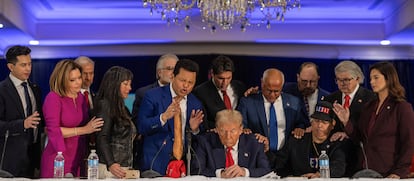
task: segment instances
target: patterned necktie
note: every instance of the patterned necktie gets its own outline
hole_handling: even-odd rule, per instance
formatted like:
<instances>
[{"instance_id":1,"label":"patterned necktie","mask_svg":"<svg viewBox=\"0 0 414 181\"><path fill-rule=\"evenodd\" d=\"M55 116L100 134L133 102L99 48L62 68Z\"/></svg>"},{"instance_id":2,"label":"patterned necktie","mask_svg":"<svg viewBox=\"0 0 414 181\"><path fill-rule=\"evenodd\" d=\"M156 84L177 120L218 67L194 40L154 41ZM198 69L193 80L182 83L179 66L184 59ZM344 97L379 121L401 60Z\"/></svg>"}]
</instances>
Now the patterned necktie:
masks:
<instances>
[{"instance_id":1,"label":"patterned necktie","mask_svg":"<svg viewBox=\"0 0 414 181\"><path fill-rule=\"evenodd\" d=\"M345 102L343 106L345 107L343 108L349 108L350 104L350 96L349 95L345 95L344 100L345 98Z\"/></svg>"},{"instance_id":2,"label":"patterned necktie","mask_svg":"<svg viewBox=\"0 0 414 181\"><path fill-rule=\"evenodd\" d=\"M277 151L278 139L278 130L277 119L275 109L273 103L270 103L269 116L269 126L270 150L273 151Z\"/></svg>"},{"instance_id":3,"label":"patterned necktie","mask_svg":"<svg viewBox=\"0 0 414 181\"><path fill-rule=\"evenodd\" d=\"M90 108L89 99L89 93L86 89L86 91L84 91L84 95L86 104L87 104L88 108Z\"/></svg>"},{"instance_id":4,"label":"patterned necktie","mask_svg":"<svg viewBox=\"0 0 414 181\"><path fill-rule=\"evenodd\" d=\"M181 112L177 112L174 116L174 133L173 152L174 159L181 160L183 153L183 146L182 131L182 127Z\"/></svg>"},{"instance_id":5,"label":"patterned necktie","mask_svg":"<svg viewBox=\"0 0 414 181\"><path fill-rule=\"evenodd\" d=\"M308 117L309 115L309 110L310 112L309 104L308 100L306 96L303 96L303 98L306 110L307 114Z\"/></svg>"},{"instance_id":6,"label":"patterned necktie","mask_svg":"<svg viewBox=\"0 0 414 181\"><path fill-rule=\"evenodd\" d=\"M29 94L28 85L27 87L27 82L22 82L21 84L24 88L25 99L26 103L26 115L27 117L31 115L33 110L32 109L32 105L31 100Z\"/></svg>"},{"instance_id":7,"label":"patterned necktie","mask_svg":"<svg viewBox=\"0 0 414 181\"><path fill-rule=\"evenodd\" d=\"M234 161L231 153L232 149L232 147L227 147L226 150L226 168L230 167L230 166L234 165Z\"/></svg>"},{"instance_id":8,"label":"patterned necktie","mask_svg":"<svg viewBox=\"0 0 414 181\"><path fill-rule=\"evenodd\" d=\"M226 109L232 109L232 107L230 99L225 90L224 90L222 91L221 91L223 95L223 99Z\"/></svg>"}]
</instances>

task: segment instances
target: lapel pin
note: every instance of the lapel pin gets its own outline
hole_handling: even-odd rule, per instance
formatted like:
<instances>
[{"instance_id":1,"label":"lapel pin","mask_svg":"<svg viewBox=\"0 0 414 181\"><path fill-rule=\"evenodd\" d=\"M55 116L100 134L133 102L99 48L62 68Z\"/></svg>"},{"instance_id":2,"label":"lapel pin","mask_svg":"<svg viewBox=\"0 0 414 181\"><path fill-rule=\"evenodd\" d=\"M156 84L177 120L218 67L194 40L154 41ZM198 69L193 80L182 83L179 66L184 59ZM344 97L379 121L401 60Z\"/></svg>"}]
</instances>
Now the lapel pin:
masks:
<instances>
[{"instance_id":1,"label":"lapel pin","mask_svg":"<svg viewBox=\"0 0 414 181\"><path fill-rule=\"evenodd\" d=\"M248 153L244 153L244 156L247 157L248 157Z\"/></svg>"},{"instance_id":2,"label":"lapel pin","mask_svg":"<svg viewBox=\"0 0 414 181\"><path fill-rule=\"evenodd\" d=\"M390 106L387 106L388 111L390 108Z\"/></svg>"},{"instance_id":3,"label":"lapel pin","mask_svg":"<svg viewBox=\"0 0 414 181\"><path fill-rule=\"evenodd\" d=\"M290 103L285 104L289 107L290 105Z\"/></svg>"},{"instance_id":4,"label":"lapel pin","mask_svg":"<svg viewBox=\"0 0 414 181\"><path fill-rule=\"evenodd\" d=\"M362 100L360 99L357 100L359 101L357 102L362 103Z\"/></svg>"}]
</instances>

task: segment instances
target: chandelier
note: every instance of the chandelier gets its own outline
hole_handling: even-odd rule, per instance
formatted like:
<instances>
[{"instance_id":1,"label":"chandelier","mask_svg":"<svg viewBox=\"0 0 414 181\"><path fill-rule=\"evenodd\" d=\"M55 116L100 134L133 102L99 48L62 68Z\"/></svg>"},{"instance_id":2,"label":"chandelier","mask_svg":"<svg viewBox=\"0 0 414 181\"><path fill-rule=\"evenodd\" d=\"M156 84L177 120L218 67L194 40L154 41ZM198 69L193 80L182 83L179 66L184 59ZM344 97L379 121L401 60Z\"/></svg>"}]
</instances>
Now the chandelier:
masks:
<instances>
[{"instance_id":1,"label":"chandelier","mask_svg":"<svg viewBox=\"0 0 414 181\"><path fill-rule=\"evenodd\" d=\"M152 15L154 11L161 14L161 19L166 21L169 26L170 23L179 24L185 24L185 31L190 31L191 14L192 16L194 7L198 7L202 22L206 24L213 33L219 27L223 30L228 30L233 28L233 26L239 25L242 32L246 31L246 27L250 26L253 20L256 21L258 26L264 23L269 30L271 21L284 21L285 12L295 8L300 8L300 0L143 0L143 7L150 7L150 14Z\"/></svg>"}]
</instances>

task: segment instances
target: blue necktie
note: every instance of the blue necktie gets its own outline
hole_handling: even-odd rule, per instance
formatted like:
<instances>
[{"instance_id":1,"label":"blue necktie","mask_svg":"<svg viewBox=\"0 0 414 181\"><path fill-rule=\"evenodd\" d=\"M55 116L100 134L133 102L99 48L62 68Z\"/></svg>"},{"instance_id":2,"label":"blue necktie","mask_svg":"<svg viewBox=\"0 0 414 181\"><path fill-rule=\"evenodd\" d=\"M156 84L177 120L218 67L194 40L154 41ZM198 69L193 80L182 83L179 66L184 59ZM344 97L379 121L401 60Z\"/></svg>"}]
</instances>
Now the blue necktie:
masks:
<instances>
[{"instance_id":1,"label":"blue necktie","mask_svg":"<svg viewBox=\"0 0 414 181\"><path fill-rule=\"evenodd\" d=\"M270 149L272 151L277 151L278 139L278 130L277 119L274 106L273 107L273 103L270 104L269 117L269 125Z\"/></svg>"},{"instance_id":2,"label":"blue necktie","mask_svg":"<svg viewBox=\"0 0 414 181\"><path fill-rule=\"evenodd\" d=\"M32 105L31 100L29 94L28 85L27 87L27 82L23 82L20 84L24 87L24 91L26 103L26 115L27 117L31 115L32 113Z\"/></svg>"}]
</instances>

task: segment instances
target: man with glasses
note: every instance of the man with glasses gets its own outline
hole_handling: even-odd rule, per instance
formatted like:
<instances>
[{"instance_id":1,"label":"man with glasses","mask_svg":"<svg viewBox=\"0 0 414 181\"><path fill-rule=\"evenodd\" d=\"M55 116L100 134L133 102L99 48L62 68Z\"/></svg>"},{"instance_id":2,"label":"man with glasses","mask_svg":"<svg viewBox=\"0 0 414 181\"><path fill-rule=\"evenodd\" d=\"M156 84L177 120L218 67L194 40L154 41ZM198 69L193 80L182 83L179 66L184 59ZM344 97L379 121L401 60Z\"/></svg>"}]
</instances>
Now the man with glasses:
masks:
<instances>
[{"instance_id":1,"label":"man with glasses","mask_svg":"<svg viewBox=\"0 0 414 181\"><path fill-rule=\"evenodd\" d=\"M247 97L242 97L240 101L238 109L243 114L243 125L254 133L258 133L258 140L265 143L265 150L272 164L273 164L276 152L281 149L292 132L295 128L295 132L299 132L303 133L305 126L310 125L308 120L302 113L302 108L301 101L296 97L286 93L282 93L282 88L284 84L284 74L278 69L271 68L264 71L261 83L261 92L257 94L253 94Z\"/></svg>"},{"instance_id":2,"label":"man with glasses","mask_svg":"<svg viewBox=\"0 0 414 181\"><path fill-rule=\"evenodd\" d=\"M146 92L151 89L168 85L171 81L173 77L173 71L178 60L178 57L174 54L169 53L161 56L158 60L156 66L156 78L157 80L153 83L146 86L140 88L136 90L135 95L135 99L133 104L132 115L132 120L137 123L137 119L140 106L143 98ZM134 169L141 169L138 162L143 158L142 151L142 137L138 132L138 136L134 145Z\"/></svg>"},{"instance_id":3,"label":"man with glasses","mask_svg":"<svg viewBox=\"0 0 414 181\"><path fill-rule=\"evenodd\" d=\"M270 166L264 151L264 145L256 141L255 137L251 134L243 134L242 116L239 111L229 109L225 109L218 112L216 116L216 126L217 132L209 132L203 135L197 136L197 146L195 147L197 158L192 160L192 174L203 175L209 177L229 178L242 177L260 177L270 172Z\"/></svg>"},{"instance_id":4,"label":"man with glasses","mask_svg":"<svg viewBox=\"0 0 414 181\"><path fill-rule=\"evenodd\" d=\"M370 101L375 98L375 94L371 91L359 85L364 82L364 75L361 69L355 62L351 61L341 61L335 68L335 81L338 86L339 90L325 97L324 100L333 103L338 103L342 105L346 108L350 110L350 120L354 121L358 120L364 104ZM356 171L356 153L359 149L359 145L354 144L349 140L347 140L349 148L347 156L349 156L347 167L346 176L352 176ZM335 133L331 136L331 141L339 140L343 140L348 137L344 131L344 127L342 123L337 119L336 121L337 123L334 130ZM355 122L352 122L353 125L359 125Z\"/></svg>"},{"instance_id":5,"label":"man with glasses","mask_svg":"<svg viewBox=\"0 0 414 181\"><path fill-rule=\"evenodd\" d=\"M310 117L313 113L315 109L316 104L322 99L326 96L330 94L329 92L319 87L318 84L320 78L319 74L318 67L315 63L311 62L303 62L299 68L297 75L297 83L286 83L283 89L283 92L291 94L299 98L303 102L303 106L302 110L305 117Z\"/></svg>"},{"instance_id":6,"label":"man with glasses","mask_svg":"<svg viewBox=\"0 0 414 181\"><path fill-rule=\"evenodd\" d=\"M176 64L179 59L178 58L175 54L168 53L161 56L158 60L156 66L156 78L157 80L153 83L146 86L140 88L136 90L135 95L135 99L133 105L132 115L132 119L135 121L137 117L139 108L144 95L146 91L150 90L150 89L164 86L170 83L173 76L173 71Z\"/></svg>"}]
</instances>

